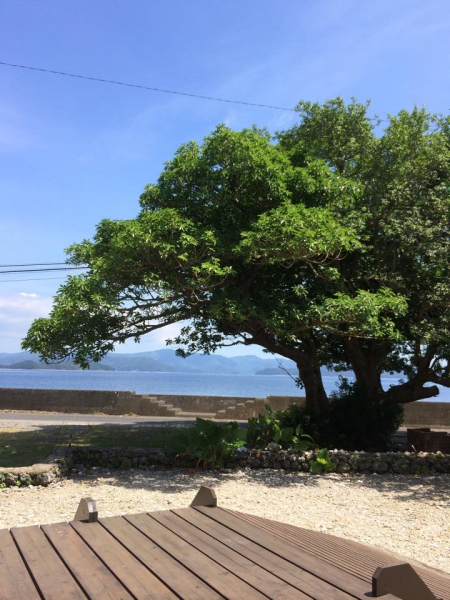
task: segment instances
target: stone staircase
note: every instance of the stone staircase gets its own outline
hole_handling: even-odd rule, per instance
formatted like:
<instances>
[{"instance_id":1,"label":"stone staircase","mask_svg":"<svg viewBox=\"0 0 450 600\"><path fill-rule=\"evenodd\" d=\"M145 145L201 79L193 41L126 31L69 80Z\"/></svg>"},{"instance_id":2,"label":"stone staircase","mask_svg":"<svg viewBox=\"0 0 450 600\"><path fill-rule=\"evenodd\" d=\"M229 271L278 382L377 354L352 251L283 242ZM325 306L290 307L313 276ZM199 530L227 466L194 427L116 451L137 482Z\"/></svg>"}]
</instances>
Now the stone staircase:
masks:
<instances>
[{"instance_id":1,"label":"stone staircase","mask_svg":"<svg viewBox=\"0 0 450 600\"><path fill-rule=\"evenodd\" d=\"M189 418L194 419L198 417L206 419L215 419L227 421L240 420L244 421L259 414L266 414L265 404L270 404L274 410L285 407L285 397L272 396L265 398L242 398L242 402L239 402L240 398L217 397L218 410L212 412L215 408L213 398L207 397L210 402L204 403L198 402L198 398L194 396L192 402L186 402L186 397L182 396L178 407L177 396L170 396L164 400L161 396L141 395L140 400L139 414L151 416Z\"/></svg>"},{"instance_id":2,"label":"stone staircase","mask_svg":"<svg viewBox=\"0 0 450 600\"><path fill-rule=\"evenodd\" d=\"M141 397L144 405L145 402L145 414L149 416L164 416L171 417L184 416L181 409L175 407L171 404L167 404L164 400L159 400L156 396L142 395Z\"/></svg>"},{"instance_id":3,"label":"stone staircase","mask_svg":"<svg viewBox=\"0 0 450 600\"><path fill-rule=\"evenodd\" d=\"M202 412L193 412L181 411L175 416L184 418L188 417L194 419L198 417L204 419L213 419L217 418L216 413Z\"/></svg>"},{"instance_id":4,"label":"stone staircase","mask_svg":"<svg viewBox=\"0 0 450 600\"><path fill-rule=\"evenodd\" d=\"M257 416L259 414L265 414L265 405L267 402L267 398L255 398L254 400L250 400L230 406L225 409L217 411L215 418L227 420L245 420L253 416Z\"/></svg>"}]
</instances>

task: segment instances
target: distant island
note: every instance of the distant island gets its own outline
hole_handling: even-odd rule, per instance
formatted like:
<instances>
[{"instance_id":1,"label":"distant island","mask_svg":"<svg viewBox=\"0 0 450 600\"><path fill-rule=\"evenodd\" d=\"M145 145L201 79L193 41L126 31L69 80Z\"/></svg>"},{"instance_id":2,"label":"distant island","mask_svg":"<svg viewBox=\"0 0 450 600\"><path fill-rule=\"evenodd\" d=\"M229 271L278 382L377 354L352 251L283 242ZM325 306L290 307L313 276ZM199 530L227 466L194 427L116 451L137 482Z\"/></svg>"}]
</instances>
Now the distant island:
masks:
<instances>
[{"instance_id":1,"label":"distant island","mask_svg":"<svg viewBox=\"0 0 450 600\"><path fill-rule=\"evenodd\" d=\"M294 369L288 368L283 368L277 367L279 368L265 368L260 370L255 373L257 375L284 375L288 374L294 377L298 377L298 371Z\"/></svg>"},{"instance_id":2,"label":"distant island","mask_svg":"<svg viewBox=\"0 0 450 600\"><path fill-rule=\"evenodd\" d=\"M80 370L80 367L72 362L57 363L53 364L48 364L31 360L25 360L23 361L6 365L0 365L0 369L35 370ZM104 365L97 363L93 363L91 366L91 370L100 371L114 371L115 369L108 365Z\"/></svg>"}]
</instances>

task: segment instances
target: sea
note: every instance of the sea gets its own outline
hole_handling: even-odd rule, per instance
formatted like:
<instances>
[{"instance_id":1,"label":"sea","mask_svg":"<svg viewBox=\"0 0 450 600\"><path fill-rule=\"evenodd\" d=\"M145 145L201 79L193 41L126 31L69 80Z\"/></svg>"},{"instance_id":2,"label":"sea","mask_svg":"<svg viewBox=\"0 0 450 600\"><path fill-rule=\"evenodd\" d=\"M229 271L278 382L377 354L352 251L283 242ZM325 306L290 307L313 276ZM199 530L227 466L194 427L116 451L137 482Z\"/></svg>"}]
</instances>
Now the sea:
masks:
<instances>
[{"instance_id":1,"label":"sea","mask_svg":"<svg viewBox=\"0 0 450 600\"><path fill-rule=\"evenodd\" d=\"M0 369L0 388L64 389L131 391L140 394L167 394L254 397L260 398L272 395L303 396L303 391L297 387L293 379L287 375L244 375L174 372L85 371L30 370ZM328 394L337 388L338 375L323 375L324 386ZM440 395L427 401L450 402L450 389L440 387ZM385 389L399 382L397 377L388 376L381 380Z\"/></svg>"}]
</instances>

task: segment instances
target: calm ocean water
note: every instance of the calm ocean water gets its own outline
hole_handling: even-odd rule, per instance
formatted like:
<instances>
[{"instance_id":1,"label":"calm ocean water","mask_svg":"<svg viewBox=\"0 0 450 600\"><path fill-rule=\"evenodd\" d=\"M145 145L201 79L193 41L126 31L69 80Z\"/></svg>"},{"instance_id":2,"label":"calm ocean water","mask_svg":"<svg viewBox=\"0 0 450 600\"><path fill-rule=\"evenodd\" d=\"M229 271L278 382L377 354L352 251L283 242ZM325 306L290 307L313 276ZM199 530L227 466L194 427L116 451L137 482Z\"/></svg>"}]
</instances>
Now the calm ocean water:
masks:
<instances>
[{"instance_id":1,"label":"calm ocean water","mask_svg":"<svg viewBox=\"0 0 450 600\"><path fill-rule=\"evenodd\" d=\"M122 390L153 394L182 394L247 397L264 397L270 395L302 396L302 391L297 388L290 377L282 375L232 375L185 373L128 372L76 371L22 370L2 370L0 372L0 388L74 389L95 390ZM335 388L338 378L332 374L323 378L326 391L330 392ZM441 394L433 400L450 402L450 389L441 388ZM398 382L396 378L388 377L382 380L385 388Z\"/></svg>"}]
</instances>

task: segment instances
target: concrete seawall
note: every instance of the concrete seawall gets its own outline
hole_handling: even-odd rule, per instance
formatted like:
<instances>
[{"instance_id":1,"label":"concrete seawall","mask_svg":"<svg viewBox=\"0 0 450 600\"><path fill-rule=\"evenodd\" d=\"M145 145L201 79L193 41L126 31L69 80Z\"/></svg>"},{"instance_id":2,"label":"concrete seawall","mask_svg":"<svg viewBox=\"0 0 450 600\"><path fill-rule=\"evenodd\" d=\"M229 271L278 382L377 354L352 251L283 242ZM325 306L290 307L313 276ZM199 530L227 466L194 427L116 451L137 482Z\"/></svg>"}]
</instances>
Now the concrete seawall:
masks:
<instances>
[{"instance_id":1,"label":"concrete seawall","mask_svg":"<svg viewBox=\"0 0 450 600\"><path fill-rule=\"evenodd\" d=\"M0 410L40 411L89 414L102 413L114 415L133 414L144 416L165 416L169 417L197 415L231 420L236 419L245 419L264 412L264 405L269 404L274 410L287 408L291 404L304 402L304 397L278 396L269 396L265 398L254 398L184 395L141 395L126 391L68 390L37 389L0 388ZM425 426L450 429L450 403L440 402L417 402L405 405L404 426L410 427Z\"/></svg>"}]
</instances>

